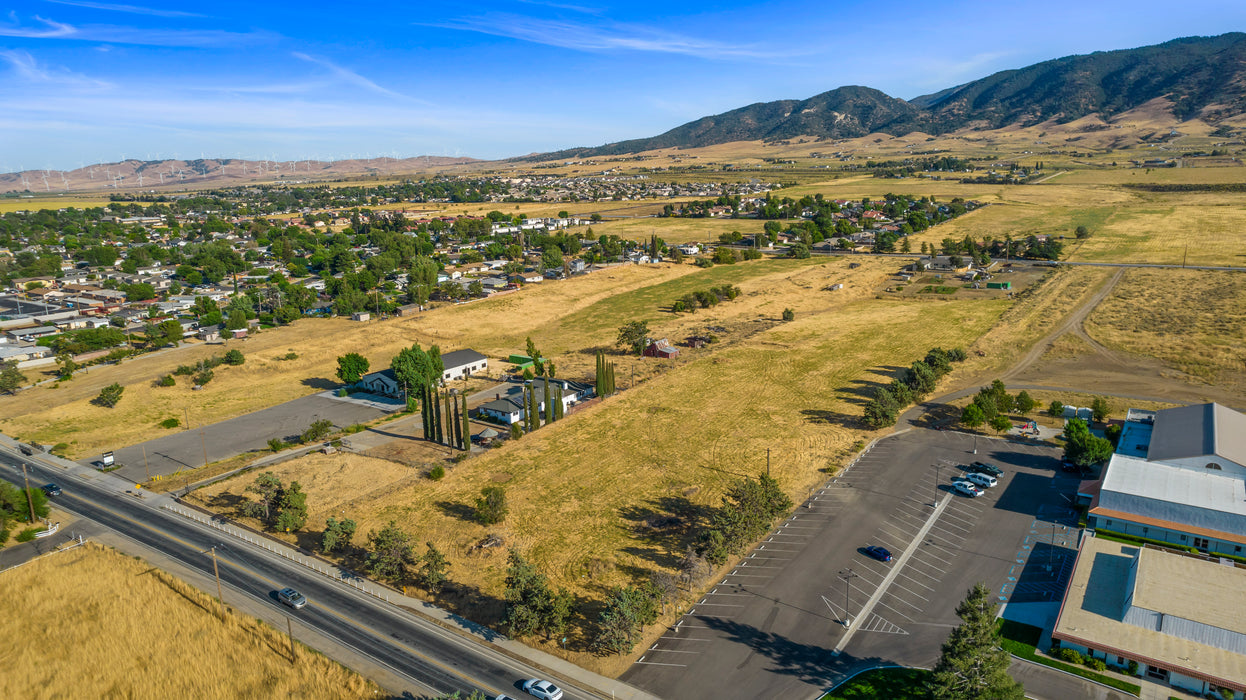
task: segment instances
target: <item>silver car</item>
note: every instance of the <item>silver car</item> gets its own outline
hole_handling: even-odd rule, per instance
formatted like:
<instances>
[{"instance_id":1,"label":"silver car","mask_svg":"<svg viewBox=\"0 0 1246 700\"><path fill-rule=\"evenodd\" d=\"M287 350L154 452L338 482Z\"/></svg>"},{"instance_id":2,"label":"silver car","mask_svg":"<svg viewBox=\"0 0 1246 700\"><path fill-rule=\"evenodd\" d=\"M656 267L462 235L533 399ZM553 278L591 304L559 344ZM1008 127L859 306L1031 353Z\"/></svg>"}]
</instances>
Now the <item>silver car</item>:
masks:
<instances>
[{"instance_id":1,"label":"silver car","mask_svg":"<svg viewBox=\"0 0 1246 700\"><path fill-rule=\"evenodd\" d=\"M295 609L299 609L305 606L308 602L305 596L294 589L287 587L278 592L278 598L282 603Z\"/></svg>"}]
</instances>

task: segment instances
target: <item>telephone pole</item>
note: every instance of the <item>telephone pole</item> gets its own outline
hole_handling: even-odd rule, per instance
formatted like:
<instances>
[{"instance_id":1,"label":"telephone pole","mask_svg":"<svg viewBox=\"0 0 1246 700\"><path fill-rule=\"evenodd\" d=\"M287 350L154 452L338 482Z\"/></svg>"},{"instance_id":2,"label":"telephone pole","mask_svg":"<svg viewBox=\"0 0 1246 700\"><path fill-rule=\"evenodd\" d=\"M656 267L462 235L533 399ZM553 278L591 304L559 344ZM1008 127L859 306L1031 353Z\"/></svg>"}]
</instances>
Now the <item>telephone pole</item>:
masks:
<instances>
[{"instance_id":1,"label":"telephone pole","mask_svg":"<svg viewBox=\"0 0 1246 700\"><path fill-rule=\"evenodd\" d=\"M218 603L223 605L221 584L220 580L218 563L215 551L216 546L212 546L210 549L204 551L210 551L212 555L214 568L214 573L216 578L216 582L218 590Z\"/></svg>"},{"instance_id":2,"label":"telephone pole","mask_svg":"<svg viewBox=\"0 0 1246 700\"><path fill-rule=\"evenodd\" d=\"M33 525L35 521L35 513L33 505L32 495L30 490L29 481L26 468L26 464L22 463L23 478L24 478L26 494L30 511L30 518L29 522Z\"/></svg>"}]
</instances>

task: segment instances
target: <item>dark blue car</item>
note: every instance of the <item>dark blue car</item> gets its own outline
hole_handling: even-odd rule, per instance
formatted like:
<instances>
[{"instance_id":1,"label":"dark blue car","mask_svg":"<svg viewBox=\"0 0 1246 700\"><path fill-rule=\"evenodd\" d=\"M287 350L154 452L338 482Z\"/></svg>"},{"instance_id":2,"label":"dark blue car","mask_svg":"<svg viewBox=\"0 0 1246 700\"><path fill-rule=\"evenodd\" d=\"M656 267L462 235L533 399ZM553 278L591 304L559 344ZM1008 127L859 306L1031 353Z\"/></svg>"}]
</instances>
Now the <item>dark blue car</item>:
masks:
<instances>
[{"instance_id":1,"label":"dark blue car","mask_svg":"<svg viewBox=\"0 0 1246 700\"><path fill-rule=\"evenodd\" d=\"M893 558L891 553L887 549L880 546L867 546L864 550L867 554L883 562L890 562Z\"/></svg>"}]
</instances>

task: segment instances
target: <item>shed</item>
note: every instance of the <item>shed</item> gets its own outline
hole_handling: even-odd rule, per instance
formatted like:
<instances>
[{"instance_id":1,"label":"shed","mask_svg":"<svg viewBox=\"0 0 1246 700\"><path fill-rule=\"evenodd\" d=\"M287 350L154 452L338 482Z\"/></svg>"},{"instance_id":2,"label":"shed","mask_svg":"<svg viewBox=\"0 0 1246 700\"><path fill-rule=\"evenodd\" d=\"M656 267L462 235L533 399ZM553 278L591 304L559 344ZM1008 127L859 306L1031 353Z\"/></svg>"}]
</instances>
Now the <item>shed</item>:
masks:
<instances>
[{"instance_id":1,"label":"shed","mask_svg":"<svg viewBox=\"0 0 1246 700\"><path fill-rule=\"evenodd\" d=\"M351 313L353 314L351 316L352 321L359 321L361 322L370 320L370 313L365 311Z\"/></svg>"},{"instance_id":2,"label":"shed","mask_svg":"<svg viewBox=\"0 0 1246 700\"><path fill-rule=\"evenodd\" d=\"M655 357L665 359L670 359L678 356L679 352L678 348L671 345L668 339L665 338L652 341L644 348L643 355L649 357Z\"/></svg>"}]
</instances>

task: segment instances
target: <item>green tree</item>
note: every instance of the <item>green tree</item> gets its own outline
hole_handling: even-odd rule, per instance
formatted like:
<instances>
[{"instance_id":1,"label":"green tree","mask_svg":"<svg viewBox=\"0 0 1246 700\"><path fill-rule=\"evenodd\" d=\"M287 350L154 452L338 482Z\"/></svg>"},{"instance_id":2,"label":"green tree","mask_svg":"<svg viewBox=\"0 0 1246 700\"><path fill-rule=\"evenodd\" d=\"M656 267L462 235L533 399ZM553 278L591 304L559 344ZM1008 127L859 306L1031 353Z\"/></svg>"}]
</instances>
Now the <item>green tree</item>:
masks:
<instances>
[{"instance_id":1,"label":"green tree","mask_svg":"<svg viewBox=\"0 0 1246 700\"><path fill-rule=\"evenodd\" d=\"M794 311L789 308L785 308L782 313L782 321L790 321L794 320Z\"/></svg>"},{"instance_id":2,"label":"green tree","mask_svg":"<svg viewBox=\"0 0 1246 700\"><path fill-rule=\"evenodd\" d=\"M628 348L637 355L640 355L643 351L650 332L646 321L630 321L618 329L618 335L616 340L616 344Z\"/></svg>"},{"instance_id":3,"label":"green tree","mask_svg":"<svg viewBox=\"0 0 1246 700\"><path fill-rule=\"evenodd\" d=\"M506 614L503 623L512 635L520 638L532 635L542 627L542 616L541 611L547 607L551 594L546 577L542 574L516 550L512 549L508 556L508 565L505 587Z\"/></svg>"},{"instance_id":4,"label":"green tree","mask_svg":"<svg viewBox=\"0 0 1246 700\"><path fill-rule=\"evenodd\" d=\"M488 486L481 489L481 496L476 499L475 508L475 517L478 522L487 525L497 524L503 521L508 513L505 490L502 486Z\"/></svg>"},{"instance_id":5,"label":"green tree","mask_svg":"<svg viewBox=\"0 0 1246 700\"><path fill-rule=\"evenodd\" d=\"M344 519L340 521L330 516L327 520L322 537L322 550L327 553L349 546L351 540L356 531L357 525L352 519Z\"/></svg>"},{"instance_id":6,"label":"green tree","mask_svg":"<svg viewBox=\"0 0 1246 700\"><path fill-rule=\"evenodd\" d=\"M447 572L450 566L450 561L430 542L426 543L427 551L419 558L419 583L427 590L434 595L440 593L447 579Z\"/></svg>"},{"instance_id":7,"label":"green tree","mask_svg":"<svg viewBox=\"0 0 1246 700\"><path fill-rule=\"evenodd\" d=\"M306 524L307 516L307 507L306 502L307 494L302 491L299 482L295 481L281 494L276 524L278 528L286 532L298 531Z\"/></svg>"},{"instance_id":8,"label":"green tree","mask_svg":"<svg viewBox=\"0 0 1246 700\"><path fill-rule=\"evenodd\" d=\"M975 428L985 424L986 418L981 408L975 403L971 403L962 410L960 419L960 423L968 427Z\"/></svg>"},{"instance_id":9,"label":"green tree","mask_svg":"<svg viewBox=\"0 0 1246 700\"><path fill-rule=\"evenodd\" d=\"M1063 434L1065 440L1064 453L1064 458L1081 468L1085 469L1095 464L1106 461L1112 455L1112 445L1110 440L1093 435L1084 421L1074 418L1067 421Z\"/></svg>"},{"instance_id":10,"label":"green tree","mask_svg":"<svg viewBox=\"0 0 1246 700\"><path fill-rule=\"evenodd\" d=\"M408 392L415 391L421 387L438 385L444 373L444 367L438 346L432 345L424 352L417 343L400 351L392 360L391 367L399 384Z\"/></svg>"},{"instance_id":11,"label":"green tree","mask_svg":"<svg viewBox=\"0 0 1246 700\"><path fill-rule=\"evenodd\" d=\"M312 443L324 439L331 432L333 425L332 421L328 419L318 419L311 424L304 432L301 437L302 443Z\"/></svg>"},{"instance_id":12,"label":"green tree","mask_svg":"<svg viewBox=\"0 0 1246 700\"><path fill-rule=\"evenodd\" d=\"M125 388L118 383L113 383L103 388L94 401L97 405L111 408L116 406L120 400Z\"/></svg>"},{"instance_id":13,"label":"green tree","mask_svg":"<svg viewBox=\"0 0 1246 700\"><path fill-rule=\"evenodd\" d=\"M244 364L245 358L242 352L237 349L232 349L227 351L222 358L225 364L233 366L236 366Z\"/></svg>"},{"instance_id":14,"label":"green tree","mask_svg":"<svg viewBox=\"0 0 1246 700\"><path fill-rule=\"evenodd\" d=\"M1075 237L1079 240L1083 240L1090 237L1091 233L1087 227L1083 225L1078 225L1075 230Z\"/></svg>"},{"instance_id":15,"label":"green tree","mask_svg":"<svg viewBox=\"0 0 1246 700\"><path fill-rule=\"evenodd\" d=\"M1012 658L1002 647L1002 639L996 623L996 606L990 599L990 592L984 584L978 583L955 610L962 623L952 631L943 646L941 656L932 673L929 688L934 700L1020 700L1025 697L1023 687L1007 674Z\"/></svg>"},{"instance_id":16,"label":"green tree","mask_svg":"<svg viewBox=\"0 0 1246 700\"><path fill-rule=\"evenodd\" d=\"M1059 417L1063 415L1064 406L1059 400L1052 400L1047 410L1048 415L1054 417Z\"/></svg>"},{"instance_id":17,"label":"green tree","mask_svg":"<svg viewBox=\"0 0 1246 700\"><path fill-rule=\"evenodd\" d=\"M1105 397L1097 396L1092 401L1090 407L1092 411L1094 421L1100 423L1106 421L1110 413L1110 407L1108 402Z\"/></svg>"},{"instance_id":18,"label":"green tree","mask_svg":"<svg viewBox=\"0 0 1246 700\"><path fill-rule=\"evenodd\" d=\"M20 522L33 523L31 516L31 507L33 505L34 518L47 518L50 512L47 495L39 488L21 489L7 482L0 481L0 520L14 519ZM0 521L0 529L4 529L4 523Z\"/></svg>"},{"instance_id":19,"label":"green tree","mask_svg":"<svg viewBox=\"0 0 1246 700\"><path fill-rule=\"evenodd\" d=\"M63 380L69 380L73 378L73 374L80 367L69 353L62 353L56 356L55 361L58 367L57 374L58 379Z\"/></svg>"},{"instance_id":20,"label":"green tree","mask_svg":"<svg viewBox=\"0 0 1246 700\"><path fill-rule=\"evenodd\" d=\"M932 369L923 361L916 361L906 371L905 382L911 388L915 398L919 399L933 391L937 383L937 379Z\"/></svg>"},{"instance_id":21,"label":"green tree","mask_svg":"<svg viewBox=\"0 0 1246 700\"><path fill-rule=\"evenodd\" d=\"M336 375L344 384L354 384L360 381L364 375L368 373L370 366L369 361L360 354L351 352L337 358L337 370Z\"/></svg>"},{"instance_id":22,"label":"green tree","mask_svg":"<svg viewBox=\"0 0 1246 700\"><path fill-rule=\"evenodd\" d=\"M1022 415L1027 415L1035 409L1036 402L1024 389L1015 396L1014 402L1017 412Z\"/></svg>"},{"instance_id":23,"label":"green tree","mask_svg":"<svg viewBox=\"0 0 1246 700\"><path fill-rule=\"evenodd\" d=\"M371 532L368 537L369 550L365 562L365 567L371 575L393 582L400 582L406 579L407 567L416 561L410 536L402 530L392 520L379 531Z\"/></svg>"},{"instance_id":24,"label":"green tree","mask_svg":"<svg viewBox=\"0 0 1246 700\"><path fill-rule=\"evenodd\" d=\"M266 523L270 522L280 503L284 488L283 484L273 472L269 471L259 475L252 484L247 486L244 491L257 494L258 500L249 502L244 509L246 515L257 518Z\"/></svg>"},{"instance_id":25,"label":"green tree","mask_svg":"<svg viewBox=\"0 0 1246 700\"><path fill-rule=\"evenodd\" d=\"M864 405L863 422L872 429L878 429L895 424L902 407L887 387L879 387L874 390L873 397Z\"/></svg>"},{"instance_id":26,"label":"green tree","mask_svg":"<svg viewBox=\"0 0 1246 700\"><path fill-rule=\"evenodd\" d=\"M545 372L545 364L541 353L536 347L531 337L529 335L526 339L526 351L529 357L532 361L532 366L536 376L544 376Z\"/></svg>"},{"instance_id":27,"label":"green tree","mask_svg":"<svg viewBox=\"0 0 1246 700\"><path fill-rule=\"evenodd\" d=\"M1001 433L1008 431L1012 427L1012 423L1005 415L999 414L990 419L989 424L992 429Z\"/></svg>"}]
</instances>

